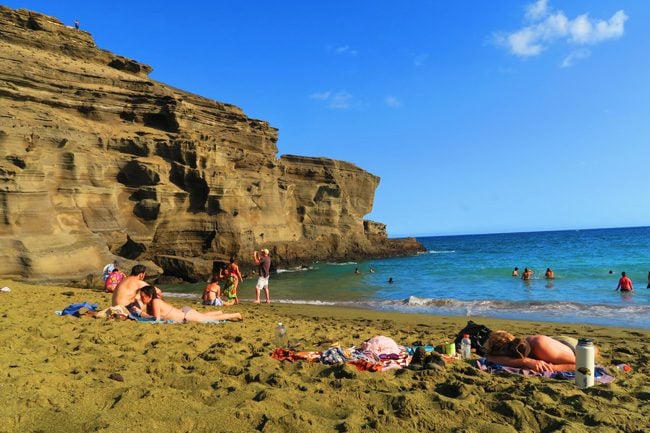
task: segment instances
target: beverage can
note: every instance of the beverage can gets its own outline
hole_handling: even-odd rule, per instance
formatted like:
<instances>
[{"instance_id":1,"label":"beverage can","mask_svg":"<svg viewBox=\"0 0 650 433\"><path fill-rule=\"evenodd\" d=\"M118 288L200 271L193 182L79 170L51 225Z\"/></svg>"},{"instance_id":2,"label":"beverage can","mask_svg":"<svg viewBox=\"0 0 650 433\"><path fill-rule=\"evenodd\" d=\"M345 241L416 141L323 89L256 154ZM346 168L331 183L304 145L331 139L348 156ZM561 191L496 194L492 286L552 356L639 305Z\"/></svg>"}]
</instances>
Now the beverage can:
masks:
<instances>
[{"instance_id":1,"label":"beverage can","mask_svg":"<svg viewBox=\"0 0 650 433\"><path fill-rule=\"evenodd\" d=\"M449 343L446 343L445 346L445 354L452 356L456 354L455 343L453 342Z\"/></svg>"}]
</instances>

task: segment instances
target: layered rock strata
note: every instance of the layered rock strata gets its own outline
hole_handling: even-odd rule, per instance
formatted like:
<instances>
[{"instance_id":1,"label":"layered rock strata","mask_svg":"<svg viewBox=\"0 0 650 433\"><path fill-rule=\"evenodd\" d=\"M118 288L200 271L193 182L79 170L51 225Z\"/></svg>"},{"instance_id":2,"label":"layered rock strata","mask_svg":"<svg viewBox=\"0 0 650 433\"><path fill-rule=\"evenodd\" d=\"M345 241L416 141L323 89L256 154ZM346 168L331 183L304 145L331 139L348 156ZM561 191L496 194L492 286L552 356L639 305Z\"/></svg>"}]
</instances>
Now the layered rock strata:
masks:
<instances>
[{"instance_id":1,"label":"layered rock strata","mask_svg":"<svg viewBox=\"0 0 650 433\"><path fill-rule=\"evenodd\" d=\"M90 34L67 26L53 18L23 10L13 10L0 6L0 275L13 278L72 281L98 270L106 263L120 257L126 268L134 261L145 262L156 271L195 281L210 272L214 262L235 254L246 267L253 249L270 248L276 266L292 266L324 259L334 260L407 254L422 248L415 240L387 240L385 225L362 220L371 210L379 178L345 161L287 155L277 158L277 130L264 121L248 118L239 108L185 92L150 79L151 67L97 48Z\"/></svg>"}]
</instances>

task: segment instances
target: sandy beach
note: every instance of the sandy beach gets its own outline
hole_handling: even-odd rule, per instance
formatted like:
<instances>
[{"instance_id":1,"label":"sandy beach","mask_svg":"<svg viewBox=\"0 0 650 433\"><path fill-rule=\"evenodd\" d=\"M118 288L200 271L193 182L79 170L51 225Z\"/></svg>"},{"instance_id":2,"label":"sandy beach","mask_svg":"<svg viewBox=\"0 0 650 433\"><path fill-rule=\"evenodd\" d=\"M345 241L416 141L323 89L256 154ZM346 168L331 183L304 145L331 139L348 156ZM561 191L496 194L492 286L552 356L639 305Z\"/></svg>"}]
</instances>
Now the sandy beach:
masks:
<instances>
[{"instance_id":1,"label":"sandy beach","mask_svg":"<svg viewBox=\"0 0 650 433\"><path fill-rule=\"evenodd\" d=\"M573 382L517 375L499 376L483 372L462 360L448 362L443 370L362 372L349 365L330 366L305 362L279 362L269 356L274 348L273 327L279 320L288 326L290 341L304 350L324 350L335 344L350 348L378 334L393 338L399 344L410 345L417 341L437 345L458 333L468 318L401 314L341 308L298 305L255 305L248 303L226 309L244 313L245 321L220 324L153 324L55 315L55 311L83 301L109 306L109 295L100 291L0 281L0 286L8 286L12 291L0 293L0 338L4 344L0 359L3 379L0 383L0 432L310 432L411 431L516 432L644 431L650 424L650 331L644 330L472 318L494 330L504 328L520 336L537 333L592 337L601 348L601 363L617 378L613 383L580 390ZM625 374L614 367L624 362L633 369ZM188 300L168 298L178 307Z\"/></svg>"}]
</instances>

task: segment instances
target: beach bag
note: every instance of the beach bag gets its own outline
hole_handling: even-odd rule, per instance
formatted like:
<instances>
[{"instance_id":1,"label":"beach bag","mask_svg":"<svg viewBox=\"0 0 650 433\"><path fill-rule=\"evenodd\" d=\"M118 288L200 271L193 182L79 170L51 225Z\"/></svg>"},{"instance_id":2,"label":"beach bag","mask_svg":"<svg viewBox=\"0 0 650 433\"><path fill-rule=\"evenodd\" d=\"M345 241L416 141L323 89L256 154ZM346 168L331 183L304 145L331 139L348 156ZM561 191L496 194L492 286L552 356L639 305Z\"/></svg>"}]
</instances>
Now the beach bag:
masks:
<instances>
[{"instance_id":1,"label":"beach bag","mask_svg":"<svg viewBox=\"0 0 650 433\"><path fill-rule=\"evenodd\" d=\"M119 284L126 276L124 273L120 272L111 272L105 281L105 288L107 292L111 292L115 291L115 290Z\"/></svg>"},{"instance_id":2,"label":"beach bag","mask_svg":"<svg viewBox=\"0 0 650 433\"><path fill-rule=\"evenodd\" d=\"M480 356L484 356L486 353L484 346L490 336L491 330L485 326L476 323L470 320L467 324L467 326L460 331L455 340L456 347L460 347L461 341L464 335L468 334L471 341L471 347L476 350L476 353Z\"/></svg>"}]
</instances>

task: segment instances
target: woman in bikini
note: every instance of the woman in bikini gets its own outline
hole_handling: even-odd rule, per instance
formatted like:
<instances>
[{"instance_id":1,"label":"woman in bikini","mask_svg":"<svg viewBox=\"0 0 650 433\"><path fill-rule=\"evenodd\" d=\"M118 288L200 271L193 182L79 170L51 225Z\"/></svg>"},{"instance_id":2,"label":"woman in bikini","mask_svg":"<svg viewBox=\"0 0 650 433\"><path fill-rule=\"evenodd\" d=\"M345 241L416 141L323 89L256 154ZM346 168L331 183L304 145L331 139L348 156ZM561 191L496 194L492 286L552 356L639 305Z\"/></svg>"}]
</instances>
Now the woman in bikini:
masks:
<instances>
[{"instance_id":1,"label":"woman in bikini","mask_svg":"<svg viewBox=\"0 0 650 433\"><path fill-rule=\"evenodd\" d=\"M537 372L552 371L574 371L576 366L575 348L578 341L573 337L560 336L552 338L544 335L532 335L525 338L518 338L506 331L493 331L485 345L488 361L511 367L529 369ZM598 354L598 348L595 353Z\"/></svg>"},{"instance_id":2,"label":"woman in bikini","mask_svg":"<svg viewBox=\"0 0 650 433\"><path fill-rule=\"evenodd\" d=\"M218 306L224 305L220 298L221 296L221 288L219 284L219 277L217 274L213 274L208 284L204 290L202 297L203 305Z\"/></svg>"},{"instance_id":3,"label":"woman in bikini","mask_svg":"<svg viewBox=\"0 0 650 433\"><path fill-rule=\"evenodd\" d=\"M164 301L158 297L155 288L151 286L146 286L140 289L140 296L141 300L146 307L148 314L158 320L166 320L188 322L205 322L221 320L243 320L241 313L224 313L221 311L213 311L205 313L201 313L189 307L183 307L179 309Z\"/></svg>"}]
</instances>

